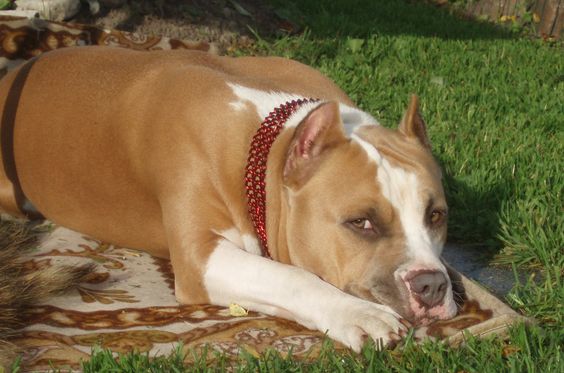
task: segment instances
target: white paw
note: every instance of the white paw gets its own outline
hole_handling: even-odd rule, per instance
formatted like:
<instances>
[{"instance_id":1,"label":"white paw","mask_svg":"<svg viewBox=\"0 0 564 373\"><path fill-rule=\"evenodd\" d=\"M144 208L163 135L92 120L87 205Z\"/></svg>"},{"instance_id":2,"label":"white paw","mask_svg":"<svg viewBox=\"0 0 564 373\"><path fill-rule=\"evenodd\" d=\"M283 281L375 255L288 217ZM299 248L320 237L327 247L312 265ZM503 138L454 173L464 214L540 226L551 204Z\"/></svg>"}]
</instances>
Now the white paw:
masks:
<instances>
[{"instance_id":1,"label":"white paw","mask_svg":"<svg viewBox=\"0 0 564 373\"><path fill-rule=\"evenodd\" d=\"M320 329L327 332L328 336L342 343L359 353L367 338L371 338L379 349L383 348L398 341L399 336L403 334L407 331L407 327L400 322L401 316L394 311L389 307L352 297L347 297L346 301L340 302L328 312L326 312L323 318L324 322Z\"/></svg>"}]
</instances>

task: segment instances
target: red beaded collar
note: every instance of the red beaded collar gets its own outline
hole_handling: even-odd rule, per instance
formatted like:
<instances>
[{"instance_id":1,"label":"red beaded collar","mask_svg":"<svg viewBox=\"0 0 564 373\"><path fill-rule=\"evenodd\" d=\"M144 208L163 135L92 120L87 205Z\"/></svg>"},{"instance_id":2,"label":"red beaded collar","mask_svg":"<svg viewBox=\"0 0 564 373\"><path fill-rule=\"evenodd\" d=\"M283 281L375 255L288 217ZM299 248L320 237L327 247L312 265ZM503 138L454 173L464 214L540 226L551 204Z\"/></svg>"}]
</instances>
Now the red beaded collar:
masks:
<instances>
[{"instance_id":1,"label":"red beaded collar","mask_svg":"<svg viewBox=\"0 0 564 373\"><path fill-rule=\"evenodd\" d=\"M266 184L265 180L267 160L270 149L272 145L290 116L296 112L299 107L306 103L315 102L319 100L311 99L300 99L287 102L277 107L264 119L252 140L249 150L246 168L245 184L248 206L248 211L259 239L263 256L271 258L268 247L266 227Z\"/></svg>"}]
</instances>

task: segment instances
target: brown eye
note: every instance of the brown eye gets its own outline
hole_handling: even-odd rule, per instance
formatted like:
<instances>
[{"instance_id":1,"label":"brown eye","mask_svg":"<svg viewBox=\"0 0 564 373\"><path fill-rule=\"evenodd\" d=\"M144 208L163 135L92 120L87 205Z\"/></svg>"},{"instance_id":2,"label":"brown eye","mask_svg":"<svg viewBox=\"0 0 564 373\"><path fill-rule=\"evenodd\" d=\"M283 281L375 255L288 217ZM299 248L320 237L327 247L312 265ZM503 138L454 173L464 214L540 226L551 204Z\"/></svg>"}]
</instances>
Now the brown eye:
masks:
<instances>
[{"instance_id":1,"label":"brown eye","mask_svg":"<svg viewBox=\"0 0 564 373\"><path fill-rule=\"evenodd\" d=\"M446 211L437 210L433 210L430 215L430 224L433 226L437 226L441 224L442 224L443 221L445 216L446 216Z\"/></svg>"},{"instance_id":2,"label":"brown eye","mask_svg":"<svg viewBox=\"0 0 564 373\"><path fill-rule=\"evenodd\" d=\"M350 221L350 224L356 228L357 229L364 231L371 231L373 230L373 226L369 219L363 218L359 218L361 219L357 219Z\"/></svg>"}]
</instances>

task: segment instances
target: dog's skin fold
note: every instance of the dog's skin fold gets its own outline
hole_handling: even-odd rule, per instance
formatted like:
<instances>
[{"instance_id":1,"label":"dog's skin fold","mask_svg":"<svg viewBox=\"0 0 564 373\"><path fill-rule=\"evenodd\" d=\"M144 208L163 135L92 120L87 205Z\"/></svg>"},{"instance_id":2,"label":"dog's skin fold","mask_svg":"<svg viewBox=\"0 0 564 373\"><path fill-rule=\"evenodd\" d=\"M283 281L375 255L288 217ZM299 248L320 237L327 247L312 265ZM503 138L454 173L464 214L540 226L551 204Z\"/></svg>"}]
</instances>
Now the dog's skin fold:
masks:
<instances>
[{"instance_id":1,"label":"dog's skin fold","mask_svg":"<svg viewBox=\"0 0 564 373\"><path fill-rule=\"evenodd\" d=\"M441 172L431 154L430 143L414 97L396 131L381 127L372 116L356 108L343 91L319 72L297 62L280 58L229 58L191 51L138 52L104 47L85 47L57 50L42 56L29 71L16 108L5 107L17 70L0 81L0 110L17 110L14 126L14 157L22 190L35 207L51 221L105 241L170 258L174 269L176 298L182 303L239 304L247 308L290 319L323 332L358 351L367 336L384 344L394 342L406 329L404 318L416 324L453 317L456 311L450 281L439 257L445 241L447 207L441 183ZM319 102L303 104L288 120L269 152L266 179L266 222L271 259L263 258L247 209L243 179L250 141L263 119L274 107L296 98L320 98ZM15 200L13 182L0 170L0 207L13 215L22 215Z\"/></svg>"}]
</instances>

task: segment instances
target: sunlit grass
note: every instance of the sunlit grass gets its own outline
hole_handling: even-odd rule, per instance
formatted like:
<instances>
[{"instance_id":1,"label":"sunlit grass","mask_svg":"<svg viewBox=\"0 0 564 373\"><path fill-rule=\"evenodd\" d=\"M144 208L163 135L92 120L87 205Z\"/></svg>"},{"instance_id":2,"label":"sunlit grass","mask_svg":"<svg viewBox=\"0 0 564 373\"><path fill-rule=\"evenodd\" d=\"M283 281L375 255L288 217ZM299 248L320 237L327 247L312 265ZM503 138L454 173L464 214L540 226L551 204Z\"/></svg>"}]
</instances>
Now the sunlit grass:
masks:
<instances>
[{"instance_id":1,"label":"sunlit grass","mask_svg":"<svg viewBox=\"0 0 564 373\"><path fill-rule=\"evenodd\" d=\"M114 358L108 350L95 349L92 358L81 366L84 373L95 372L222 372L230 369L235 372L381 372L541 372L561 372L564 367L562 359L562 349L564 338L561 331L532 328L519 325L510 330L510 342L504 342L496 337L480 340L469 336L464 346L456 348L450 347L443 343L432 343L416 344L409 337L404 345L391 351L378 351L368 343L359 355L346 351L335 350L328 339L324 344L319 357L298 359L290 355L284 356L271 349L259 357L243 352L237 357L231 358L208 349L198 355L184 354L180 346L168 357L149 358L145 353L130 353ZM186 355L191 364L184 364Z\"/></svg>"},{"instance_id":2,"label":"sunlit grass","mask_svg":"<svg viewBox=\"0 0 564 373\"><path fill-rule=\"evenodd\" d=\"M445 184L449 205L449 241L479 245L494 263L516 266L516 271L538 270L535 281L515 288L508 300L522 311L546 321L562 325L564 255L564 207L562 196L564 185L564 117L562 110L564 99L564 54L559 45L513 37L488 25L467 24L463 21L450 32L441 22L451 23L451 18L423 25L413 24L404 27L394 19L383 17L392 8L414 22L419 17L426 19L437 10L396 2L356 0L352 3L324 1L296 3L296 10L308 15L310 30L299 36L260 41L254 50L243 52L260 55L283 55L316 67L336 81L360 107L371 113L386 126L397 126L411 92L420 95L422 113L427 123L435 154L444 168ZM327 9L339 14L340 22L330 26L323 21ZM367 19L371 13L384 25ZM356 19L367 23L351 24Z\"/></svg>"}]
</instances>

